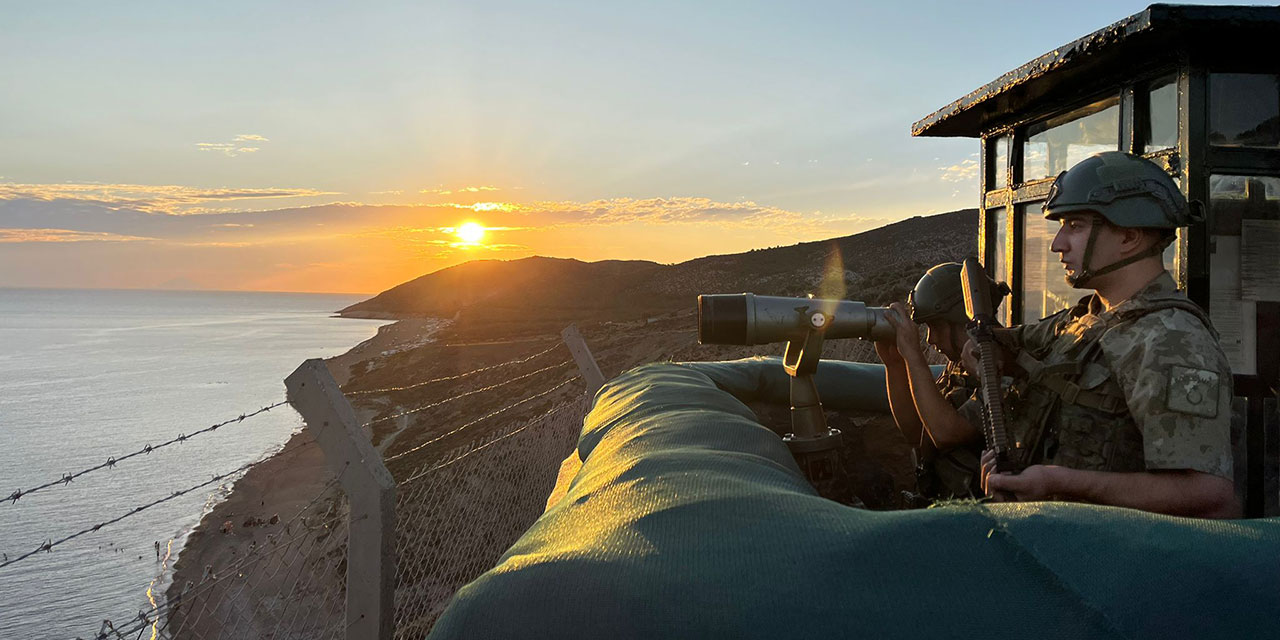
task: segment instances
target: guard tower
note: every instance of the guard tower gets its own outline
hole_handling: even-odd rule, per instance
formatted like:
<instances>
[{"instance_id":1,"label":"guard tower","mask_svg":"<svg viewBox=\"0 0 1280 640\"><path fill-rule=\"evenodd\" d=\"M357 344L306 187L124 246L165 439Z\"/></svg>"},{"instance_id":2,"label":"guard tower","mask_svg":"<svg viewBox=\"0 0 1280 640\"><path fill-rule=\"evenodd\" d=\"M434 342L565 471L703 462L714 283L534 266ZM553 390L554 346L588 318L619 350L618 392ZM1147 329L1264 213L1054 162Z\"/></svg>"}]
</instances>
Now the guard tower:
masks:
<instances>
[{"instance_id":1,"label":"guard tower","mask_svg":"<svg viewBox=\"0 0 1280 640\"><path fill-rule=\"evenodd\" d=\"M1276 410L1280 373L1280 59L1273 44L1280 39L1280 7L1153 5L1147 9L1043 55L1003 75L912 125L913 136L978 137L981 141L979 252L988 271L1011 284L1014 294L1005 312L1008 323L1032 321L1072 304L1081 294L1065 284L1057 257L1048 248L1058 224L1042 220L1041 207L1055 175L1094 153L1114 149L1143 155L1167 170L1189 199L1205 206L1207 221L1184 230L1166 252L1165 263L1184 291L1210 313L1234 372L1233 440L1237 489L1248 517L1280 514L1277 462L1280 458L1280 416Z\"/></svg>"}]
</instances>

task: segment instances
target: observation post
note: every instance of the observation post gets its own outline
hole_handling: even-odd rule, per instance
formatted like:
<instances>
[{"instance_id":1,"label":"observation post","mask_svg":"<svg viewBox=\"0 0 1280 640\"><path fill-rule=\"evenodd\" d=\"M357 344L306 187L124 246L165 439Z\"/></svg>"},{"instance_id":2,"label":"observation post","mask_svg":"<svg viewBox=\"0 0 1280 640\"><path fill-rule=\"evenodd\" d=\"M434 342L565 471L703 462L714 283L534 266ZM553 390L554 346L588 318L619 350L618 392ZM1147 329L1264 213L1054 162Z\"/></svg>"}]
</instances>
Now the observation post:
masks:
<instances>
[{"instance_id":1,"label":"observation post","mask_svg":"<svg viewBox=\"0 0 1280 640\"><path fill-rule=\"evenodd\" d=\"M1166 266L1190 298L1209 311L1234 373L1233 438L1236 488L1248 517L1280 515L1280 416L1276 410L1280 383L1280 59L1273 44L1280 39L1280 7L1155 5L1058 48L1002 75L912 125L913 136L980 138L979 253L989 273L1010 283L1014 295L1004 311L1006 323L1030 322L1072 305L1083 293L1067 286L1057 256L1048 249L1058 224L1042 219L1041 208L1056 175L1100 150L1118 150L1143 155L1165 169L1190 200L1204 206L1206 221L1182 230L1164 255Z\"/></svg>"}]
</instances>

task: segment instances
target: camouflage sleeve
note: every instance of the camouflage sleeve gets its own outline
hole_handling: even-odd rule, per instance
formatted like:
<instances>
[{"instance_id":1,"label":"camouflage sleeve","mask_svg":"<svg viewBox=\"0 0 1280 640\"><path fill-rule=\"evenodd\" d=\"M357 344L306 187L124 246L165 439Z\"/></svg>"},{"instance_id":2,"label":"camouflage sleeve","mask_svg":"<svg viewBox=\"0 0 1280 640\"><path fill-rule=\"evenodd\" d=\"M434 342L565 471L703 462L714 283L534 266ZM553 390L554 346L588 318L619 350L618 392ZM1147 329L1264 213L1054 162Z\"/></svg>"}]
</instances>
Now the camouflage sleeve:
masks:
<instances>
[{"instance_id":1,"label":"camouflage sleeve","mask_svg":"<svg viewBox=\"0 0 1280 640\"><path fill-rule=\"evenodd\" d=\"M1028 351L1034 354L1043 352L1052 342L1057 334L1058 327L1069 320L1068 310L1063 310L1039 320L1007 329L997 329L998 339L1003 346Z\"/></svg>"},{"instance_id":2,"label":"camouflage sleeve","mask_svg":"<svg viewBox=\"0 0 1280 640\"><path fill-rule=\"evenodd\" d=\"M1148 469L1190 469L1232 479L1230 434L1232 387L1231 371L1221 347L1200 320L1185 311L1166 308L1109 330L1102 338L1102 351L1124 392L1129 411L1143 434L1145 463Z\"/></svg>"}]
</instances>

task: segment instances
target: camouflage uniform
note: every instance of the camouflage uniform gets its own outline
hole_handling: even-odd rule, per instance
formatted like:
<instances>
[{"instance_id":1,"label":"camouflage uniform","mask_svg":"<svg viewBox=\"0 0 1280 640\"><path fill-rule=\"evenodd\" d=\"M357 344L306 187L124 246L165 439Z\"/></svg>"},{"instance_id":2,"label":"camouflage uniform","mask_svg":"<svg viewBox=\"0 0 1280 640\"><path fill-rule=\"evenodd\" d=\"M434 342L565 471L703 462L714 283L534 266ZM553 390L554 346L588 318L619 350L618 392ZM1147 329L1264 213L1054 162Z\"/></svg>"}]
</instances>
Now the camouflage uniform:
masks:
<instances>
[{"instance_id":1,"label":"camouflage uniform","mask_svg":"<svg viewBox=\"0 0 1280 640\"><path fill-rule=\"evenodd\" d=\"M981 440L942 451L936 449L927 435L922 431L921 436L922 440L914 450L916 465L917 493L929 502L940 499L978 497L982 495L979 472L982 444ZM958 363L950 362L936 382L944 398L966 418L978 425L981 418L980 413L974 413L969 401L973 398L978 387L977 380L966 373Z\"/></svg>"},{"instance_id":2,"label":"camouflage uniform","mask_svg":"<svg viewBox=\"0 0 1280 640\"><path fill-rule=\"evenodd\" d=\"M1002 331L1000 340L1019 354L1018 363L1026 373L1009 391L1011 433L1017 442L1014 454L1023 464L1055 464L1077 469L1132 472L1161 469L1190 469L1230 479L1233 475L1230 442L1232 379L1229 365L1206 315L1179 291L1166 271L1131 298L1106 311L1095 294L1083 298L1079 304L1036 323Z\"/></svg>"}]
</instances>

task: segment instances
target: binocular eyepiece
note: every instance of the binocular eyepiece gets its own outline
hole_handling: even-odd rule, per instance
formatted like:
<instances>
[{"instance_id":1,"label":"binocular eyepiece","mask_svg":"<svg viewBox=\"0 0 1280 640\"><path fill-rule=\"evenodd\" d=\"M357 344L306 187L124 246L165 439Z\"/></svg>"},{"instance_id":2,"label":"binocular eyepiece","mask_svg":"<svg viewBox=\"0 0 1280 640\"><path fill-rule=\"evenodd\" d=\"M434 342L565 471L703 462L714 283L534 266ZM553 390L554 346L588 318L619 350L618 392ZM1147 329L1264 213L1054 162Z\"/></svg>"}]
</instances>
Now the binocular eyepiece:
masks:
<instances>
[{"instance_id":1,"label":"binocular eyepiece","mask_svg":"<svg viewBox=\"0 0 1280 640\"><path fill-rule=\"evenodd\" d=\"M766 296L743 293L739 294L706 294L698 296L698 336L700 344L757 345L803 339L811 330L823 333L824 339L857 338L880 340L892 337L895 331L885 318L888 308L870 307L859 301L828 299Z\"/></svg>"}]
</instances>

